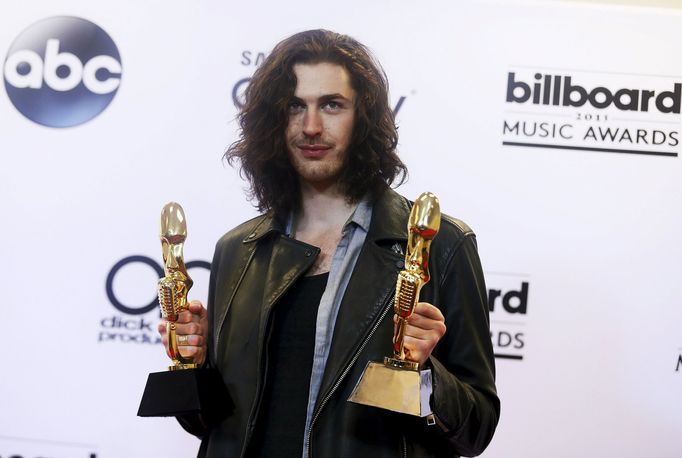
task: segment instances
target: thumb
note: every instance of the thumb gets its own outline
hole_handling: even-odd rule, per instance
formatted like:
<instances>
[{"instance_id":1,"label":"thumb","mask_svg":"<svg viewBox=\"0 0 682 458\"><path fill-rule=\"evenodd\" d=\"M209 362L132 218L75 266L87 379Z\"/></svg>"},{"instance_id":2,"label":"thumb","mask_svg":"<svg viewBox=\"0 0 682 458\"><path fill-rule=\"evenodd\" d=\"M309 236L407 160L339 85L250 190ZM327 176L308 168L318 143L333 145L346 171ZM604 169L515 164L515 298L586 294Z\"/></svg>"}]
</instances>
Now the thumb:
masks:
<instances>
[{"instance_id":1,"label":"thumb","mask_svg":"<svg viewBox=\"0 0 682 458\"><path fill-rule=\"evenodd\" d=\"M198 315L202 317L206 316L207 312L200 301L196 300L194 300L190 302L189 307L189 311L193 314Z\"/></svg>"}]
</instances>

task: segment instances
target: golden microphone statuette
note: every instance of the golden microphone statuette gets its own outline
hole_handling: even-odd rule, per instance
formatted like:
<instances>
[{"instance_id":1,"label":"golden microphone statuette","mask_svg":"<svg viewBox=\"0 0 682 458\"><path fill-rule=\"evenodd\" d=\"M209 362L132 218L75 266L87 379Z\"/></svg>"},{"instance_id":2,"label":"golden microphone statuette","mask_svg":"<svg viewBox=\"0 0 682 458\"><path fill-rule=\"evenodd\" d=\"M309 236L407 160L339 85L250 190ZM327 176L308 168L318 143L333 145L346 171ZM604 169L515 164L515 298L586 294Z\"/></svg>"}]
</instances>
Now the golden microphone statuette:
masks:
<instances>
[{"instance_id":1,"label":"golden microphone statuette","mask_svg":"<svg viewBox=\"0 0 682 458\"><path fill-rule=\"evenodd\" d=\"M406 360L404 348L404 333L407 322L419 300L420 289L430 280L428 265L430 245L439 230L441 216L439 202L436 196L428 191L420 195L416 200L410 214L407 227L408 237L404 268L398 276L394 301L394 311L397 318L393 340L393 357L385 357L383 362L369 362L348 401L421 417L432 415L429 400L432 384L431 369L420 369L417 362Z\"/></svg>"},{"instance_id":2,"label":"golden microphone statuette","mask_svg":"<svg viewBox=\"0 0 682 458\"><path fill-rule=\"evenodd\" d=\"M227 414L233 405L218 370L210 368L198 368L193 358L183 356L179 351L176 325L181 312L188 309L187 294L193 284L184 261L183 250L187 235L187 225L184 211L178 203L170 202L164 206L161 213L160 236L161 241L165 276L158 281L158 295L161 314L166 321L169 351L173 364L164 372L150 373L145 388L138 411L138 416L151 417L189 415L200 415L205 422L213 421Z\"/></svg>"},{"instance_id":3,"label":"golden microphone statuette","mask_svg":"<svg viewBox=\"0 0 682 458\"><path fill-rule=\"evenodd\" d=\"M173 364L168 370L192 369L197 367L192 357L183 357L179 352L176 331L176 324L179 314L188 308L187 294L193 284L185 266L183 252L184 243L187 237L187 227L185 215L181 206L173 201L163 207L161 215L160 234L164 264L165 276L158 281L158 297L162 315L166 320L166 328L169 345L169 351Z\"/></svg>"}]
</instances>

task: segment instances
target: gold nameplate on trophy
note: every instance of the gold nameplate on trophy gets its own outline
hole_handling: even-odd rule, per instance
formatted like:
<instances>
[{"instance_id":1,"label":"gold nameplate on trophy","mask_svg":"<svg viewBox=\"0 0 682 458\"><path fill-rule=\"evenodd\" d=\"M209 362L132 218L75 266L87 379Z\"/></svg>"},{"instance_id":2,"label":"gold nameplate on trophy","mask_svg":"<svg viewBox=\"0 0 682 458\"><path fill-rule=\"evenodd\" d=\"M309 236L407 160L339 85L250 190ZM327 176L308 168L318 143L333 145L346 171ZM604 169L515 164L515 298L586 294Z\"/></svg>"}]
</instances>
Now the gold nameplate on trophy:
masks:
<instances>
[{"instance_id":1,"label":"gold nameplate on trophy","mask_svg":"<svg viewBox=\"0 0 682 458\"><path fill-rule=\"evenodd\" d=\"M393 341L393 358L386 357L383 362L369 362L348 401L421 417L426 417L432 413L429 402L429 395L432 390L432 375L430 369L420 370L418 363L406 359L404 348L404 333L407 322L419 300L420 289L430 280L428 265L430 244L440 228L440 208L438 199L433 193L425 192L420 195L415 202L408 221L408 238L405 267L398 275L394 305L394 309L397 319Z\"/></svg>"},{"instance_id":2,"label":"gold nameplate on trophy","mask_svg":"<svg viewBox=\"0 0 682 458\"><path fill-rule=\"evenodd\" d=\"M161 213L160 228L160 237L162 245L164 264L165 276L158 281L158 297L162 315L167 321L166 329L169 342L169 352L174 363L168 370L192 369L197 367L193 358L182 356L179 351L176 333L176 323L180 312L188 309L187 294L193 284L185 266L183 254L183 248L187 235L187 226L184 211L178 203L170 202L164 206Z\"/></svg>"}]
</instances>

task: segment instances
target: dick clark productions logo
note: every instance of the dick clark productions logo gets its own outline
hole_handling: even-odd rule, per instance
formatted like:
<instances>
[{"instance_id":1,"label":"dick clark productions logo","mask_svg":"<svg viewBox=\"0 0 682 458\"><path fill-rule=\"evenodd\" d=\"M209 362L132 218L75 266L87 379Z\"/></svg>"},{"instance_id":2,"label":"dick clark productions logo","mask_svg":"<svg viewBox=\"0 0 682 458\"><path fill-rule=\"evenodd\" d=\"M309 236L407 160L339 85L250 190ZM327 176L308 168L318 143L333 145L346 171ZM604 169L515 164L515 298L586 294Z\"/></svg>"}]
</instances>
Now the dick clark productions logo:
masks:
<instances>
[{"instance_id":1,"label":"dick clark productions logo","mask_svg":"<svg viewBox=\"0 0 682 458\"><path fill-rule=\"evenodd\" d=\"M42 20L28 27L14 40L7 54L3 69L5 88L12 103L27 118L41 125L60 128L74 126L87 122L105 110L114 97L120 85L122 68L120 55L115 43L107 33L96 24L81 18L66 16L58 16Z\"/></svg>"}]
</instances>

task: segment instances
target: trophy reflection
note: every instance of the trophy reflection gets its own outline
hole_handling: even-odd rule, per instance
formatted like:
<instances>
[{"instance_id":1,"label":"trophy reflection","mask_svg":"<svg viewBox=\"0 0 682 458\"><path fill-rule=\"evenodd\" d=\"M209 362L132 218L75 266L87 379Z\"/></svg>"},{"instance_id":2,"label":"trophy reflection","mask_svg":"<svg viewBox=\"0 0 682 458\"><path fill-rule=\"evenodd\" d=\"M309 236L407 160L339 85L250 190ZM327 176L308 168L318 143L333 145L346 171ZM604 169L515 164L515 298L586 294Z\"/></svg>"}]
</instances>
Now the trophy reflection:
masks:
<instances>
[{"instance_id":1,"label":"trophy reflection","mask_svg":"<svg viewBox=\"0 0 682 458\"><path fill-rule=\"evenodd\" d=\"M394 305L394 311L397 317L393 340L393 357L386 357L383 362L369 362L348 401L421 417L431 415L429 400L432 384L431 369L421 370L418 363L406 359L404 347L404 335L407 322L419 300L420 289L430 280L428 265L430 246L440 227L440 208L438 199L433 193L425 192L416 199L408 221L408 238L405 267L398 275Z\"/></svg>"}]
</instances>

